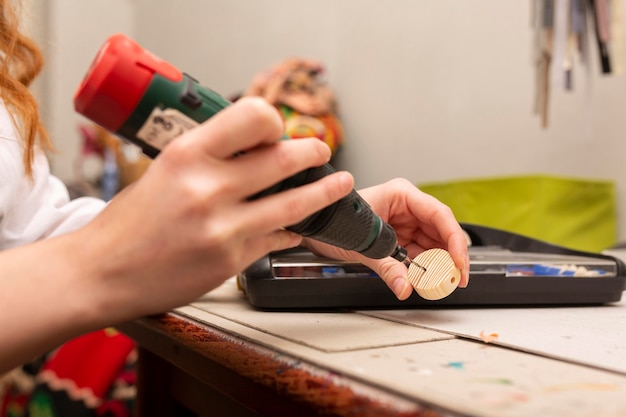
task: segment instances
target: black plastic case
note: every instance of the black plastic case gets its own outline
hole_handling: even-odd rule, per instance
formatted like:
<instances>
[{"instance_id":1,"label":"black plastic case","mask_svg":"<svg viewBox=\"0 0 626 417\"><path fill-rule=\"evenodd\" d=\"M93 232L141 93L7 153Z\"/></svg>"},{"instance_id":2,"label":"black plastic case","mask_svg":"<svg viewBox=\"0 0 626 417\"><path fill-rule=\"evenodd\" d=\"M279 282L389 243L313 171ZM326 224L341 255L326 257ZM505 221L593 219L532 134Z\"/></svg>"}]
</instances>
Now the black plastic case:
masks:
<instances>
[{"instance_id":1,"label":"black plastic case","mask_svg":"<svg viewBox=\"0 0 626 417\"><path fill-rule=\"evenodd\" d=\"M425 300L414 292L409 299L400 302L375 273L361 264L344 262L318 257L302 249L275 252L259 260L237 276L237 282L254 308L266 310L419 308L446 306L454 307L489 306L498 307L532 305L598 305L619 301L626 286L626 268L623 262L614 257L572 250L513 233L478 225L462 224L470 240L470 285L466 288L458 288L449 296L440 300Z\"/></svg>"}]
</instances>

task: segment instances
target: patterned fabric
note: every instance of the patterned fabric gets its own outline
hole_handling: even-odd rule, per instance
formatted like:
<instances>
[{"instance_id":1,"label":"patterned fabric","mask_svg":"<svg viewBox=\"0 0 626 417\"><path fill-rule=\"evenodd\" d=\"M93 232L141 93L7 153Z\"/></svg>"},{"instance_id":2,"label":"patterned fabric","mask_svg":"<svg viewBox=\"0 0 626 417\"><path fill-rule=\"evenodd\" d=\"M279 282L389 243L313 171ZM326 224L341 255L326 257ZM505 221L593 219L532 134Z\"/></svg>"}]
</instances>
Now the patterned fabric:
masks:
<instances>
[{"instance_id":1,"label":"patterned fabric","mask_svg":"<svg viewBox=\"0 0 626 417\"><path fill-rule=\"evenodd\" d=\"M136 377L134 369L136 358L135 346L132 340L113 329L105 329L84 335L68 342L37 363L30 364L5 376L4 389L0 389L2 400L0 407L0 417L125 417L130 417L134 398Z\"/></svg>"},{"instance_id":2,"label":"patterned fabric","mask_svg":"<svg viewBox=\"0 0 626 417\"><path fill-rule=\"evenodd\" d=\"M279 105L278 107L285 122L285 133L292 139L315 137L325 142L334 154L343 142L343 132L341 123L338 118L334 113L329 113L316 116L303 115L291 108L284 105Z\"/></svg>"},{"instance_id":3,"label":"patterned fabric","mask_svg":"<svg viewBox=\"0 0 626 417\"><path fill-rule=\"evenodd\" d=\"M281 62L269 69L256 75L243 95L248 96L258 96L262 97L279 109L285 121L286 134L291 138L317 137L328 145L334 156L344 141L343 127L338 114L336 99L333 91L324 80L325 69L321 63L313 60L298 58L292 58Z\"/></svg>"}]
</instances>

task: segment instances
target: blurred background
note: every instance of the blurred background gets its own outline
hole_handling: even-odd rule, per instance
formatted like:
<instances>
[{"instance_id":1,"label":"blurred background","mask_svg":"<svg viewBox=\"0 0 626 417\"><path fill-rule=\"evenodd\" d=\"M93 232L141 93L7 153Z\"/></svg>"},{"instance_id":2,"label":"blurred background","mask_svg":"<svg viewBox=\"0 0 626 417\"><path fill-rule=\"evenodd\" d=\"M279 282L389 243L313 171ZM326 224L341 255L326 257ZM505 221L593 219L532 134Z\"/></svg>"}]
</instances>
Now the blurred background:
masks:
<instances>
[{"instance_id":1,"label":"blurred background","mask_svg":"<svg viewBox=\"0 0 626 417\"><path fill-rule=\"evenodd\" d=\"M325 63L327 80L335 92L346 139L332 164L353 173L359 188L403 176L417 184L487 177L542 174L614 182L618 242L626 239L626 77L601 73L593 41L589 65L574 62L572 91L552 87L550 95L549 125L543 128L540 117L534 113L536 73L531 1L509 0L391 0L386 2L366 0L320 0L313 2L287 2L276 0L31 0L32 30L45 52L48 66L35 89L43 105L44 118L59 152L51 157L53 172L67 182L73 181L75 162L80 151L78 125L85 122L73 109L72 97L96 52L108 36L121 31L222 95L231 96L244 90L256 74L289 57L308 57ZM620 2L622 14L626 16L626 2Z\"/></svg>"}]
</instances>

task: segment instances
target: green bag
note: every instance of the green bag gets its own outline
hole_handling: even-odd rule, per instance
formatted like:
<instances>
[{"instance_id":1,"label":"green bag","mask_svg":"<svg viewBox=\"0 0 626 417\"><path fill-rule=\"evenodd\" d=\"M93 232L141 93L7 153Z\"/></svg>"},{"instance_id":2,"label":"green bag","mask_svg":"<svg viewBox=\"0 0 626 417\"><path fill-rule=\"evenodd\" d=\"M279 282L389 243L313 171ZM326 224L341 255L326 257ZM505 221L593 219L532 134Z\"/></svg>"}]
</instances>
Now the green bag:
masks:
<instances>
[{"instance_id":1,"label":"green bag","mask_svg":"<svg viewBox=\"0 0 626 417\"><path fill-rule=\"evenodd\" d=\"M461 180L449 182L417 184L421 190L432 195L450 207L459 221L492 227L516 233L573 249L594 252L599 252L616 244L617 227L615 189L614 183L609 181L569 178L545 175L532 175Z\"/></svg>"}]
</instances>

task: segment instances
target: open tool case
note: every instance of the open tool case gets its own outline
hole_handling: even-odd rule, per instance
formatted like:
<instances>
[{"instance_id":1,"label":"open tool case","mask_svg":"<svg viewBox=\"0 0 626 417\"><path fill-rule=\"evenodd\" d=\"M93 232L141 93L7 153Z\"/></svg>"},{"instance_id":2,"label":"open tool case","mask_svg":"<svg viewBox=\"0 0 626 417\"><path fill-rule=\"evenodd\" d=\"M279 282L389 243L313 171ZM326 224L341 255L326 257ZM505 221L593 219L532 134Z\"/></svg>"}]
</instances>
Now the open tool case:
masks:
<instances>
[{"instance_id":1,"label":"open tool case","mask_svg":"<svg viewBox=\"0 0 626 417\"><path fill-rule=\"evenodd\" d=\"M415 291L408 300L398 301L381 279L369 269L358 263L350 263L317 257L308 251L298 249L273 253L257 261L237 277L238 283L250 303L258 309L271 310L325 309L338 308L405 308L447 306L501 306L542 305L596 305L619 301L626 286L626 267L619 259L609 256L572 250L516 234L478 225L462 224L470 240L470 285L466 288L458 288L446 298L434 301L422 299Z\"/></svg>"}]
</instances>

